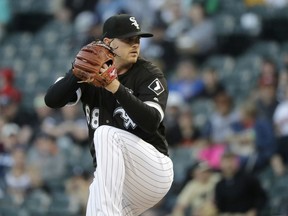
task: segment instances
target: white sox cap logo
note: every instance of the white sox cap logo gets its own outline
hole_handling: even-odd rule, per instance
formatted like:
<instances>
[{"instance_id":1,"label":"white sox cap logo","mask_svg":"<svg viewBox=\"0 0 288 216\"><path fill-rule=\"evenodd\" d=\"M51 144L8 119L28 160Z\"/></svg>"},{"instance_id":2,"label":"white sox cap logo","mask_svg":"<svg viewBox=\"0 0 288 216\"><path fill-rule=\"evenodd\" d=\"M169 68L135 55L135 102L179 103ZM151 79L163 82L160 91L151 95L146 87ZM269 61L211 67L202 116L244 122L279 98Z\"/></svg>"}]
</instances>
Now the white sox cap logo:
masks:
<instances>
[{"instance_id":1,"label":"white sox cap logo","mask_svg":"<svg viewBox=\"0 0 288 216\"><path fill-rule=\"evenodd\" d=\"M130 17L129 20L133 23L130 25L134 25L137 29L140 29L139 24L137 22L135 17Z\"/></svg>"}]
</instances>

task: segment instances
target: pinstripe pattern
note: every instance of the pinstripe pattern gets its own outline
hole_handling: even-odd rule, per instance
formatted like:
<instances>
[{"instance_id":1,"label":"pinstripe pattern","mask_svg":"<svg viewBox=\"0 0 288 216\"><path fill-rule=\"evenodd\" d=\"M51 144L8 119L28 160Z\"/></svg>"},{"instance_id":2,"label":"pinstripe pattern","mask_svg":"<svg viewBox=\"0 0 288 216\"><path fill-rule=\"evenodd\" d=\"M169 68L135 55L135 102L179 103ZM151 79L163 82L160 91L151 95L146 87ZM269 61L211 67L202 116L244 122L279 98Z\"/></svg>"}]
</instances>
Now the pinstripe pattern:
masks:
<instances>
[{"instance_id":1,"label":"pinstripe pattern","mask_svg":"<svg viewBox=\"0 0 288 216\"><path fill-rule=\"evenodd\" d=\"M147 143L138 137L126 131L109 126L101 126L95 130L94 139L94 143L96 151L97 164L97 168L94 173L94 179L90 187L90 191L87 208L86 216L132 216L139 215L156 204L163 198L170 188L173 178L173 166L170 158L157 151L153 146Z\"/></svg>"}]
</instances>

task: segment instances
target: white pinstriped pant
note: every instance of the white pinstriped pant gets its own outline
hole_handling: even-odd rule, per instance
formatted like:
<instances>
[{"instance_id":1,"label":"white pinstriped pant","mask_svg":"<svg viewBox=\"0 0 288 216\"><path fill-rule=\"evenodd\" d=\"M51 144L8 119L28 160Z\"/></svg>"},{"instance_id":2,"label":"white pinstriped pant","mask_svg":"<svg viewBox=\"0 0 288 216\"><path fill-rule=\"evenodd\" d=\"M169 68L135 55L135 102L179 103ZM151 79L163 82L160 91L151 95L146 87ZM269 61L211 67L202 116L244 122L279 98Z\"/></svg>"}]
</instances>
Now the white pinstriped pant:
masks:
<instances>
[{"instance_id":1,"label":"white pinstriped pant","mask_svg":"<svg viewBox=\"0 0 288 216\"><path fill-rule=\"evenodd\" d=\"M159 202L163 198L170 188L173 180L173 165L171 159L158 151L151 145L147 143L138 137L126 131L110 126L101 126L95 130L94 138L94 142L96 153L97 163L97 167L94 173L94 179L89 188L90 192L87 207L86 216L134 216L139 215Z\"/></svg>"}]
</instances>

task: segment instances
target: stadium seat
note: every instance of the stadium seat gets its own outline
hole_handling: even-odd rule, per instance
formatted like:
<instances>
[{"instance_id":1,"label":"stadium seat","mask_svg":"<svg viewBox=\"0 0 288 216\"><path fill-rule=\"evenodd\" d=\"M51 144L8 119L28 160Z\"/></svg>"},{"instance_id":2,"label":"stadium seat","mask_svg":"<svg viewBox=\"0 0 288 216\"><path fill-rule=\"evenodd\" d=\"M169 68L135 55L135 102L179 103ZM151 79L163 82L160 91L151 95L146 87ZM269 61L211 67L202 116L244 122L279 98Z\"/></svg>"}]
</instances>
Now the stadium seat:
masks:
<instances>
[{"instance_id":1,"label":"stadium seat","mask_svg":"<svg viewBox=\"0 0 288 216\"><path fill-rule=\"evenodd\" d=\"M52 208L51 208L46 215L49 216L79 216L78 214L72 213L64 209Z\"/></svg>"},{"instance_id":2,"label":"stadium seat","mask_svg":"<svg viewBox=\"0 0 288 216\"><path fill-rule=\"evenodd\" d=\"M283 53L284 52L288 53L288 41L283 43L280 45L281 52Z\"/></svg>"},{"instance_id":3,"label":"stadium seat","mask_svg":"<svg viewBox=\"0 0 288 216\"><path fill-rule=\"evenodd\" d=\"M198 127L202 127L205 122L206 122L207 118L209 115L213 110L213 104L211 100L207 99L197 99L193 101L192 101L191 105L191 109L192 111L194 116L194 120L193 120Z\"/></svg>"},{"instance_id":4,"label":"stadium seat","mask_svg":"<svg viewBox=\"0 0 288 216\"><path fill-rule=\"evenodd\" d=\"M28 0L22 1L14 0L10 0L10 4L13 12L15 13L19 13L36 12L40 12L47 13L51 11L49 0L40 0L42 1L34 0Z\"/></svg>"},{"instance_id":5,"label":"stadium seat","mask_svg":"<svg viewBox=\"0 0 288 216\"><path fill-rule=\"evenodd\" d=\"M269 18L273 16L273 14L277 11L272 8L274 7L268 7L264 5L258 5L256 6L250 7L246 10L247 12L256 14L262 18L262 19L267 18Z\"/></svg>"},{"instance_id":6,"label":"stadium seat","mask_svg":"<svg viewBox=\"0 0 288 216\"><path fill-rule=\"evenodd\" d=\"M217 36L218 35L229 35L234 33L236 26L236 18L232 15L228 15L230 14L222 13L224 14L219 14L214 16L212 20L214 24Z\"/></svg>"},{"instance_id":7,"label":"stadium seat","mask_svg":"<svg viewBox=\"0 0 288 216\"><path fill-rule=\"evenodd\" d=\"M243 1L235 0L221 0L220 3L220 9L222 13L230 14L236 16L238 16L242 14L246 11L246 9L244 5Z\"/></svg>"},{"instance_id":8,"label":"stadium seat","mask_svg":"<svg viewBox=\"0 0 288 216\"><path fill-rule=\"evenodd\" d=\"M55 193L52 198L52 202L47 213L47 215L52 216L60 216L58 215L65 216L77 216L77 214L70 211L69 208L69 199L68 195L62 192L58 193Z\"/></svg>"},{"instance_id":9,"label":"stadium seat","mask_svg":"<svg viewBox=\"0 0 288 216\"><path fill-rule=\"evenodd\" d=\"M194 150L192 147L177 147L170 151L171 153L171 160L173 161L174 177L174 183L178 184L179 183L180 185L186 176L187 169L194 164L196 160L195 159L193 154Z\"/></svg>"},{"instance_id":10,"label":"stadium seat","mask_svg":"<svg viewBox=\"0 0 288 216\"><path fill-rule=\"evenodd\" d=\"M249 50L245 53L248 54L253 54L261 56L271 57L272 58L276 58L279 56L280 52L280 48L277 42L275 41L259 41L249 48Z\"/></svg>"},{"instance_id":11,"label":"stadium seat","mask_svg":"<svg viewBox=\"0 0 288 216\"><path fill-rule=\"evenodd\" d=\"M13 216L11 215L16 216L20 216L19 211L20 210L12 206L7 207L9 206L2 207L4 206L0 206L0 215L3 216L1 215L6 216L6 215L9 216Z\"/></svg>"},{"instance_id":12,"label":"stadium seat","mask_svg":"<svg viewBox=\"0 0 288 216\"><path fill-rule=\"evenodd\" d=\"M261 65L261 60L260 56L252 54L245 54L247 55L243 55L237 58L236 63L234 70L234 74L239 81L244 85L249 85L252 87L253 87L257 77L258 77Z\"/></svg>"},{"instance_id":13,"label":"stadium seat","mask_svg":"<svg viewBox=\"0 0 288 216\"><path fill-rule=\"evenodd\" d=\"M2 58L1 60L3 61L7 60L12 59L16 56L17 50L17 48L15 44L11 43L6 43L2 46L1 50L2 48L1 55L2 53L1 58Z\"/></svg>"},{"instance_id":14,"label":"stadium seat","mask_svg":"<svg viewBox=\"0 0 288 216\"><path fill-rule=\"evenodd\" d=\"M235 65L235 60L233 57L226 55L214 55L210 57L209 57L204 64L206 68L207 67L212 67L216 69L218 77L222 80L222 81L230 78L232 72L233 72Z\"/></svg>"}]
</instances>

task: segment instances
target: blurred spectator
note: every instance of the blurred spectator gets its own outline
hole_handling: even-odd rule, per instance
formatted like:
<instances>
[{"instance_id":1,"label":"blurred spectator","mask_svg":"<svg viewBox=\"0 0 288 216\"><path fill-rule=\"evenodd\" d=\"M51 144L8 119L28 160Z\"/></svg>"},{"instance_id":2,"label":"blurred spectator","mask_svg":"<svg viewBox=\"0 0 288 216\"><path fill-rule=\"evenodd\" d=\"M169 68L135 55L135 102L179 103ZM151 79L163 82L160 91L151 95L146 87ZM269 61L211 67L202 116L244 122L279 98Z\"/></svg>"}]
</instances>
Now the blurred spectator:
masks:
<instances>
[{"instance_id":1,"label":"blurred spectator","mask_svg":"<svg viewBox=\"0 0 288 216\"><path fill-rule=\"evenodd\" d=\"M39 172L44 184L49 186L50 182L52 185L53 181L61 181L65 176L67 171L66 168L66 160L67 160L65 156L58 146L56 140L53 136L44 133L40 133L36 138L33 144L33 146L29 149L27 158L28 162L28 165L34 168Z\"/></svg>"},{"instance_id":2,"label":"blurred spectator","mask_svg":"<svg viewBox=\"0 0 288 216\"><path fill-rule=\"evenodd\" d=\"M253 102L247 101L241 106L240 113L241 111L241 116L240 120L236 122L231 125L231 133L228 140L229 144L229 149L234 153L240 157L240 166L247 171L256 171L268 165L270 160L276 149L276 144L272 126L267 119L260 116L258 116L258 110Z\"/></svg>"},{"instance_id":3,"label":"blurred spectator","mask_svg":"<svg viewBox=\"0 0 288 216\"><path fill-rule=\"evenodd\" d=\"M0 40L5 36L7 27L10 21L12 16L11 17L11 12L10 1L8 0L0 0Z\"/></svg>"},{"instance_id":4,"label":"blurred spectator","mask_svg":"<svg viewBox=\"0 0 288 216\"><path fill-rule=\"evenodd\" d=\"M97 0L97 3L94 8L97 15L99 15L99 16L101 20L105 20L109 17L116 14L127 13L129 12L127 11L126 10L126 2L123 0ZM85 0L88 2L91 0ZM65 0L68 1L70 0Z\"/></svg>"},{"instance_id":5,"label":"blurred spectator","mask_svg":"<svg viewBox=\"0 0 288 216\"><path fill-rule=\"evenodd\" d=\"M148 39L148 43L142 53L144 57L150 59L155 63L160 66L164 72L168 75L174 70L178 61L178 57L175 45L175 42L172 40L168 40L165 36L165 32L167 28L167 25L160 19L156 19L152 26L151 32L154 36L149 40Z\"/></svg>"},{"instance_id":6,"label":"blurred spectator","mask_svg":"<svg viewBox=\"0 0 288 216\"><path fill-rule=\"evenodd\" d=\"M182 216L187 215L185 212L190 211L189 215L210 216L216 215L215 208L213 204L213 196L214 188L219 179L218 174L212 172L211 168L204 162L202 162L197 164L192 172L193 178L186 185L182 190L179 195L175 206L173 210L172 216Z\"/></svg>"},{"instance_id":7,"label":"blurred spectator","mask_svg":"<svg viewBox=\"0 0 288 216\"><path fill-rule=\"evenodd\" d=\"M26 196L29 189L32 185L32 181L28 168L26 164L26 153L23 149L19 148L15 148L12 153L12 158L13 164L11 168L7 174L6 174L5 178L7 186L7 190L13 201L15 205L21 205L24 201Z\"/></svg>"},{"instance_id":8,"label":"blurred spectator","mask_svg":"<svg viewBox=\"0 0 288 216\"><path fill-rule=\"evenodd\" d=\"M260 75L258 79L258 86L256 100L257 110L258 108L259 113L262 117L266 117L271 123L272 125L273 119L273 115L277 105L278 105L277 94L278 77L278 73L277 68L274 62L268 59L264 59L260 72Z\"/></svg>"},{"instance_id":9,"label":"blurred spectator","mask_svg":"<svg viewBox=\"0 0 288 216\"><path fill-rule=\"evenodd\" d=\"M175 91L181 94L184 98L186 102L190 102L191 100L196 98L203 90L204 88L204 84L202 80L199 75L198 67L195 62L190 61L192 60L187 59L183 59L181 60L180 60L176 68L176 70L173 77L170 77L170 79L168 79L168 86L170 91Z\"/></svg>"},{"instance_id":10,"label":"blurred spectator","mask_svg":"<svg viewBox=\"0 0 288 216\"><path fill-rule=\"evenodd\" d=\"M200 57L205 56L215 48L216 44L216 36L214 26L210 19L206 16L205 11L202 4L198 3L193 3L190 7L190 11L188 12L188 16L191 22L191 27L184 32L177 38L176 45L180 53L187 55L191 55L196 57L198 56Z\"/></svg>"},{"instance_id":11,"label":"blurred spectator","mask_svg":"<svg viewBox=\"0 0 288 216\"><path fill-rule=\"evenodd\" d=\"M20 108L20 105L18 101L14 101L16 100L12 97L8 95L4 95L0 96L0 111L1 115L5 120L6 121L11 122L15 122L15 119L17 116L18 109Z\"/></svg>"},{"instance_id":12,"label":"blurred spectator","mask_svg":"<svg viewBox=\"0 0 288 216\"><path fill-rule=\"evenodd\" d=\"M255 13L249 12L242 14L240 20L241 27L243 30L241 31L245 32L246 35L250 35L250 36L254 37L258 36L261 32L262 28L262 25L260 16Z\"/></svg>"},{"instance_id":13,"label":"blurred spectator","mask_svg":"<svg viewBox=\"0 0 288 216\"><path fill-rule=\"evenodd\" d=\"M20 131L18 135L19 142L23 144L28 144L33 134L33 129L32 129L35 122L35 118L34 114L30 111L29 112L18 103L20 102L16 100L12 97L8 95L3 95L1 96L0 97L0 113L1 117L5 120L5 122L18 124L17 125L20 127Z\"/></svg>"},{"instance_id":14,"label":"blurred spectator","mask_svg":"<svg viewBox=\"0 0 288 216\"><path fill-rule=\"evenodd\" d=\"M260 85L258 91L258 98L256 99L256 103L259 114L263 117L267 118L270 122L271 124L273 121L273 116L276 108L279 102L278 103L277 96L277 90L276 92L277 87L275 83L274 78L271 77L273 76L266 76L261 78L259 85Z\"/></svg>"},{"instance_id":15,"label":"blurred spectator","mask_svg":"<svg viewBox=\"0 0 288 216\"><path fill-rule=\"evenodd\" d=\"M215 68L211 67L205 67L202 72L202 77L204 84L204 88L202 92L201 92L199 96L202 97L210 99L213 99L218 93L226 91L225 90L225 86L221 83L219 79L217 70Z\"/></svg>"},{"instance_id":16,"label":"blurred spectator","mask_svg":"<svg viewBox=\"0 0 288 216\"><path fill-rule=\"evenodd\" d=\"M181 1L173 0L167 0L159 12L160 13L160 17L167 25L166 35L169 40L176 40L185 30L190 28L191 26L188 18L185 13L184 13L181 5Z\"/></svg>"},{"instance_id":17,"label":"blurred spectator","mask_svg":"<svg viewBox=\"0 0 288 216\"><path fill-rule=\"evenodd\" d=\"M173 126L177 121L180 114L180 112L182 108L183 107L187 106L187 105L184 100L184 99L180 93L175 91L170 91L168 96L166 109L165 112L166 112L165 119L167 126Z\"/></svg>"},{"instance_id":18,"label":"blurred spectator","mask_svg":"<svg viewBox=\"0 0 288 216\"><path fill-rule=\"evenodd\" d=\"M10 97L16 102L21 102L21 99L22 95L19 89L17 89L14 85L14 71L10 68L4 68L0 69L0 96L6 96Z\"/></svg>"},{"instance_id":19,"label":"blurred spectator","mask_svg":"<svg viewBox=\"0 0 288 216\"><path fill-rule=\"evenodd\" d=\"M204 5L205 11L207 15L213 15L217 13L218 11L219 13L219 9L221 4L220 5L221 1L219 0L206 0L202 1Z\"/></svg>"},{"instance_id":20,"label":"blurred spectator","mask_svg":"<svg viewBox=\"0 0 288 216\"><path fill-rule=\"evenodd\" d=\"M79 14L84 11L89 11L94 12L95 7L98 2L98 0L64 0L64 9L68 10L71 15L71 20L74 21Z\"/></svg>"},{"instance_id":21,"label":"blurred spectator","mask_svg":"<svg viewBox=\"0 0 288 216\"><path fill-rule=\"evenodd\" d=\"M152 0L148 0L144 1L140 0L125 0L125 7L127 12L133 15L137 15L137 20L141 21L141 26L145 26L145 28L151 26L153 22L154 19L155 21L155 15L163 6L163 5L167 3L167 0L157 0L159 1Z\"/></svg>"},{"instance_id":22,"label":"blurred spectator","mask_svg":"<svg viewBox=\"0 0 288 216\"><path fill-rule=\"evenodd\" d=\"M74 23L73 21L75 31L75 35L76 39L75 43L78 44L80 44L82 46L86 45L89 40L91 40L91 39L93 35L91 35L93 27L95 27L99 21L99 20L96 19L96 15L93 12L89 11L86 11L82 12L76 17Z\"/></svg>"},{"instance_id":23,"label":"blurred spectator","mask_svg":"<svg viewBox=\"0 0 288 216\"><path fill-rule=\"evenodd\" d=\"M259 177L265 189L266 190L270 200L269 205L267 209L270 209L270 212L273 212L273 214L284 215L288 214L287 209L287 199L288 189L287 185L288 177L288 173L287 166L283 166L283 163L280 158L274 158L271 160L271 164L264 171L260 173Z\"/></svg>"},{"instance_id":24,"label":"blurred spectator","mask_svg":"<svg viewBox=\"0 0 288 216\"><path fill-rule=\"evenodd\" d=\"M178 117L177 122L174 126L170 127L167 128L167 132L166 134L168 142L169 142L170 146L188 146L197 145L197 142L200 138L200 131L198 127L195 124L193 120L194 117L190 107L182 107Z\"/></svg>"},{"instance_id":25,"label":"blurred spectator","mask_svg":"<svg viewBox=\"0 0 288 216\"><path fill-rule=\"evenodd\" d=\"M253 216L260 215L261 210L265 207L267 200L267 196L259 181L256 177L250 175L244 174L239 172L240 165L238 159L236 155L229 153L223 155L221 162L221 172L222 176L220 181L216 184L215 191L215 203L220 214L228 214L232 216L241 214L249 216Z\"/></svg>"},{"instance_id":26,"label":"blurred spectator","mask_svg":"<svg viewBox=\"0 0 288 216\"><path fill-rule=\"evenodd\" d=\"M288 6L288 1L286 0L265 0L266 5L269 6L279 9L284 7Z\"/></svg>"},{"instance_id":27,"label":"blurred spectator","mask_svg":"<svg viewBox=\"0 0 288 216\"><path fill-rule=\"evenodd\" d=\"M195 124L194 120L194 116L191 110L191 108L187 107L188 108L183 108L181 112L178 120L178 124L179 126L178 131L180 135L179 144L183 146L187 146L196 145L200 137L200 131L196 125ZM177 129L173 132L176 132L177 134Z\"/></svg>"},{"instance_id":28,"label":"blurred spectator","mask_svg":"<svg viewBox=\"0 0 288 216\"><path fill-rule=\"evenodd\" d=\"M231 131L230 126L231 128L231 124L237 122L240 118L238 111L235 109L233 99L226 91L221 91L223 92L219 92L213 97L214 107L215 107L214 111L208 118L208 120L202 129L203 129L203 135L207 137L212 143L217 144L215 143L222 144L226 144Z\"/></svg>"},{"instance_id":29,"label":"blurred spectator","mask_svg":"<svg viewBox=\"0 0 288 216\"><path fill-rule=\"evenodd\" d=\"M20 126L21 131L19 137L21 143L27 143L31 137L33 132L32 131L32 126L34 123L34 117L32 113L21 107L21 103L22 95L21 91L14 86L14 71L10 68L4 68L0 70L0 114L5 120L7 122L15 123Z\"/></svg>"},{"instance_id":30,"label":"blurred spectator","mask_svg":"<svg viewBox=\"0 0 288 216\"><path fill-rule=\"evenodd\" d=\"M250 7L258 6L263 5L265 5L265 0L243 0L245 5L245 6Z\"/></svg>"},{"instance_id":31,"label":"blurred spectator","mask_svg":"<svg viewBox=\"0 0 288 216\"><path fill-rule=\"evenodd\" d=\"M224 154L227 148L227 147L225 144L221 143L216 143L210 142L212 141L207 138L206 139L202 139L198 149L197 150L196 156L197 160L206 162L213 170L217 170L217 172L220 168L220 164L222 155Z\"/></svg>"},{"instance_id":32,"label":"blurred spectator","mask_svg":"<svg viewBox=\"0 0 288 216\"><path fill-rule=\"evenodd\" d=\"M13 123L7 123L2 126L0 133L0 178L3 178L8 170L10 169L13 164L12 153L14 149L21 146L19 143L18 134L20 130L19 126L17 124Z\"/></svg>"},{"instance_id":33,"label":"blurred spectator","mask_svg":"<svg viewBox=\"0 0 288 216\"><path fill-rule=\"evenodd\" d=\"M53 122L52 121L42 125L42 129L45 133L57 138L58 139L64 137L68 138L70 140L71 144L74 143L80 145L85 146L88 140L88 134L87 123L86 119L82 116L80 114L80 107L79 105L75 105L73 106L66 106L62 108L61 109L61 115L59 119L55 119L53 124Z\"/></svg>"},{"instance_id":34,"label":"blurred spectator","mask_svg":"<svg viewBox=\"0 0 288 216\"><path fill-rule=\"evenodd\" d=\"M33 136L35 136L45 130L45 128L53 128L55 125L57 121L57 117L55 111L47 106L46 105L44 101L44 94L42 93L37 93L33 101L33 107L35 111L35 123L33 129Z\"/></svg>"},{"instance_id":35,"label":"blurred spectator","mask_svg":"<svg viewBox=\"0 0 288 216\"><path fill-rule=\"evenodd\" d=\"M68 194L70 202L69 203L69 207L68 207L72 213L77 213L81 215L85 215L88 198L89 189L89 185L90 185L92 180L88 173L83 172L85 173L76 173L68 179L65 183L65 192Z\"/></svg>"},{"instance_id":36,"label":"blurred spectator","mask_svg":"<svg viewBox=\"0 0 288 216\"><path fill-rule=\"evenodd\" d=\"M286 87L288 86L288 63L286 63L287 65L284 66L280 74L279 75L279 80L277 90L277 96L279 102L280 100L280 102L284 100L286 100ZM288 60L288 52L287 54L287 62Z\"/></svg>"},{"instance_id":37,"label":"blurred spectator","mask_svg":"<svg viewBox=\"0 0 288 216\"><path fill-rule=\"evenodd\" d=\"M245 5L249 7L258 6L263 6L270 7L278 9L285 7L288 5L288 1L286 0L244 0Z\"/></svg>"},{"instance_id":38,"label":"blurred spectator","mask_svg":"<svg viewBox=\"0 0 288 216\"><path fill-rule=\"evenodd\" d=\"M273 174L276 176L280 176L278 177L285 175L287 175L288 174L287 171L287 165L284 165L282 159L277 157L272 157L272 158L269 165L266 169L267 169L271 168L273 172ZM288 188L287 189L288 191Z\"/></svg>"},{"instance_id":39,"label":"blurred spectator","mask_svg":"<svg viewBox=\"0 0 288 216\"><path fill-rule=\"evenodd\" d=\"M273 118L274 128L275 126L275 131L277 139L278 148L277 152L282 159L283 159L284 163L288 164L288 111L287 113L288 107L288 86L286 86L286 99L281 102L280 102L276 108Z\"/></svg>"},{"instance_id":40,"label":"blurred spectator","mask_svg":"<svg viewBox=\"0 0 288 216\"><path fill-rule=\"evenodd\" d=\"M178 127L178 120L183 106L187 106L187 105L184 101L184 99L180 93L174 91L170 91L169 95L168 96L167 104L165 112L165 116L164 120L166 125L166 132L167 140L169 144L169 146L174 147L177 143L178 142L174 138L172 131L174 131L174 128Z\"/></svg>"},{"instance_id":41,"label":"blurred spectator","mask_svg":"<svg viewBox=\"0 0 288 216\"><path fill-rule=\"evenodd\" d=\"M265 79L271 79L271 81L274 85L278 85L278 76L279 78L278 68L276 62L272 59L268 57L262 57L262 60L260 68L259 82L259 86Z\"/></svg>"}]
</instances>

